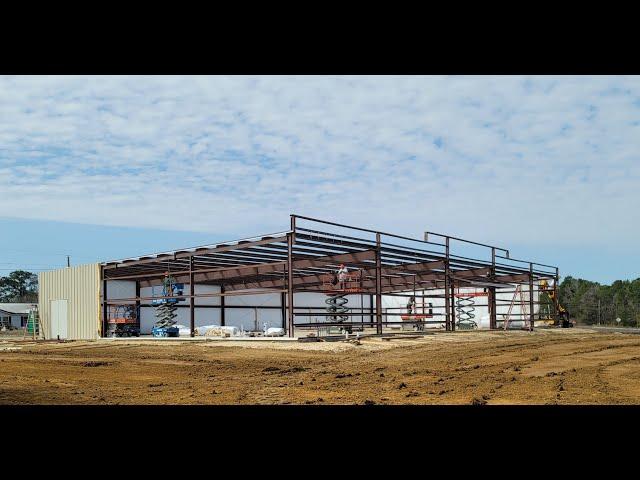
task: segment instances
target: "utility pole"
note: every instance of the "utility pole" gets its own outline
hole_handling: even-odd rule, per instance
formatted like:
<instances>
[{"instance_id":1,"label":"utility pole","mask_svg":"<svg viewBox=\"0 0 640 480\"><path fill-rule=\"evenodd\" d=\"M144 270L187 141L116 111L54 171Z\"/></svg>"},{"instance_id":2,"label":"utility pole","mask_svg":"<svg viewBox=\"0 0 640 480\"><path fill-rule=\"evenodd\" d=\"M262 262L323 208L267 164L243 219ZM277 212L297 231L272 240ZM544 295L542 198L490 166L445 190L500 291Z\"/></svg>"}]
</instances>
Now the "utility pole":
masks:
<instances>
[{"instance_id":1,"label":"utility pole","mask_svg":"<svg viewBox=\"0 0 640 480\"><path fill-rule=\"evenodd\" d=\"M600 326L601 320L601 302L599 298L598 300L598 326Z\"/></svg>"}]
</instances>

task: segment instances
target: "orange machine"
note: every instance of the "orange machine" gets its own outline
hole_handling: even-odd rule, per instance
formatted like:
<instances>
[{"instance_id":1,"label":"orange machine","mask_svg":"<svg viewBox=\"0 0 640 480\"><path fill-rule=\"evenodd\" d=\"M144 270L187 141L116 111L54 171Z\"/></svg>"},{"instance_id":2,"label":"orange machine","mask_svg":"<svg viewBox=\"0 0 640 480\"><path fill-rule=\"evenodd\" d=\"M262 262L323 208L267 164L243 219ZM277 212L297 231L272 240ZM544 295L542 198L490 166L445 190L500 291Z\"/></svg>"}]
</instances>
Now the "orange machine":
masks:
<instances>
[{"instance_id":1,"label":"orange machine","mask_svg":"<svg viewBox=\"0 0 640 480\"><path fill-rule=\"evenodd\" d=\"M408 308L409 312L406 314L399 316L403 322L413 322L408 325L402 325L403 330L407 327L414 328L420 331L424 330L424 320L433 318L433 307L432 303L425 303L425 299L423 297L421 305L415 304L415 296L412 298L413 306Z\"/></svg>"},{"instance_id":2,"label":"orange machine","mask_svg":"<svg viewBox=\"0 0 640 480\"><path fill-rule=\"evenodd\" d=\"M121 305L110 305L108 311L107 321L109 328L109 336L140 336L140 330L138 322L138 310L135 304L125 304Z\"/></svg>"},{"instance_id":3,"label":"orange machine","mask_svg":"<svg viewBox=\"0 0 640 480\"><path fill-rule=\"evenodd\" d=\"M333 294L337 292L341 292L347 294L360 293L363 291L361 281L361 271L357 270L356 271L343 274L343 281L338 281L336 274L327 274L322 277L323 282L322 289L327 294Z\"/></svg>"}]
</instances>

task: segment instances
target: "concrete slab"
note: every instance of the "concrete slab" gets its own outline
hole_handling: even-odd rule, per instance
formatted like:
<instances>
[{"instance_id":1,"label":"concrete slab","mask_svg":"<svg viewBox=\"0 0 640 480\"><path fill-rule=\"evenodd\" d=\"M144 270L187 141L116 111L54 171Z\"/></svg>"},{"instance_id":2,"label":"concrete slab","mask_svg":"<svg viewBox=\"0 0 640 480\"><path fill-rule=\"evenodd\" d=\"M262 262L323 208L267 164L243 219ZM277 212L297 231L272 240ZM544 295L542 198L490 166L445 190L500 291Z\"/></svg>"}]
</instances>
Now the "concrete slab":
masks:
<instances>
[{"instance_id":1,"label":"concrete slab","mask_svg":"<svg viewBox=\"0 0 640 480\"><path fill-rule=\"evenodd\" d=\"M110 337L97 339L101 342L117 342L121 341L128 342L196 342L223 341L248 341L252 342L256 341L281 342L295 342L299 339L296 337L291 338L289 337L212 337L201 336L191 337L154 337L150 335L143 335L139 337Z\"/></svg>"}]
</instances>

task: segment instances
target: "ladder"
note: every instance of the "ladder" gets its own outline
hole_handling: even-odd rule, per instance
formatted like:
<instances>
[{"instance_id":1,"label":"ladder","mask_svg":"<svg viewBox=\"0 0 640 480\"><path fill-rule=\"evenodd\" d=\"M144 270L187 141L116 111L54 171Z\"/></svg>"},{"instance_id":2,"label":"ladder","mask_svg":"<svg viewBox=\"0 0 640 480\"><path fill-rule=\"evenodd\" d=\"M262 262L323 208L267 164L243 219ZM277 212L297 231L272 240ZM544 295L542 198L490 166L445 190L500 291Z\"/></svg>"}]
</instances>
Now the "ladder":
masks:
<instances>
[{"instance_id":1,"label":"ladder","mask_svg":"<svg viewBox=\"0 0 640 480\"><path fill-rule=\"evenodd\" d=\"M35 340L41 338L39 337L45 338L43 333L38 310L37 306L29 310L27 321L24 328L23 340L27 338L27 336L31 336Z\"/></svg>"},{"instance_id":2,"label":"ladder","mask_svg":"<svg viewBox=\"0 0 640 480\"><path fill-rule=\"evenodd\" d=\"M504 323L503 329L507 331L509 324L511 320L511 316L513 308L516 302L516 297L519 295L520 299L521 317L523 320L529 316L528 314L527 303L525 302L524 295L521 285L517 285L514 295L511 301Z\"/></svg>"}]
</instances>

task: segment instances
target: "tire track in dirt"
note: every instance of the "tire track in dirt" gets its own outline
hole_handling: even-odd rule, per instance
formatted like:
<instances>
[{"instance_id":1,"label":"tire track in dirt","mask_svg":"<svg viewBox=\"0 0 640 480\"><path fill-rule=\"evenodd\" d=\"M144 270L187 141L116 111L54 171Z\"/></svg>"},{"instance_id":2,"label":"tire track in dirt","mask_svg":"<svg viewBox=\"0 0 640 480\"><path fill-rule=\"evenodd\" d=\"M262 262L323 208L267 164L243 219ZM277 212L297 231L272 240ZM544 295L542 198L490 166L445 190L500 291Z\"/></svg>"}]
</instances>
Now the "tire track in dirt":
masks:
<instances>
[{"instance_id":1,"label":"tire track in dirt","mask_svg":"<svg viewBox=\"0 0 640 480\"><path fill-rule=\"evenodd\" d=\"M155 344L107 342L21 345L23 350L0 353L0 403L141 404L234 404L238 403L293 404L375 404L614 403L639 403L640 366L637 336L557 331L526 332L471 332L434 334L423 338L398 340L362 339L360 344L250 344L237 341L235 346L207 343Z\"/></svg>"}]
</instances>

